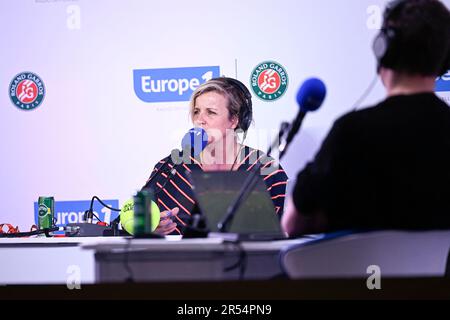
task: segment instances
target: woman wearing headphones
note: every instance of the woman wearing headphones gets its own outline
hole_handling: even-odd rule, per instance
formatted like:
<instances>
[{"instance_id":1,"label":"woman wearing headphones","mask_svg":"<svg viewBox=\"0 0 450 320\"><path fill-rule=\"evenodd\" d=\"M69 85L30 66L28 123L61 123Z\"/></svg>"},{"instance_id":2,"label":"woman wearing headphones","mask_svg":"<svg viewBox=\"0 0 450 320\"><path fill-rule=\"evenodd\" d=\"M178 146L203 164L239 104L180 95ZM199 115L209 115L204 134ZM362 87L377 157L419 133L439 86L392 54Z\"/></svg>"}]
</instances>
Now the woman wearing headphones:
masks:
<instances>
[{"instance_id":1,"label":"woman wearing headphones","mask_svg":"<svg viewBox=\"0 0 450 320\"><path fill-rule=\"evenodd\" d=\"M161 211L161 221L155 232L162 234L182 234L183 227L188 224L192 213L196 205L193 195L192 186L187 177L188 172L195 170L212 171L250 171L259 160L263 165L264 180L273 201L276 213L281 217L283 210L287 176L281 166L261 151L253 149L238 142L238 132L243 132L244 138L252 120L252 108L251 95L247 88L240 81L230 78L220 77L208 81L197 88L192 95L190 103L190 115L194 126L204 129L208 136L208 144L198 158L190 157L191 161L174 166L170 156L163 159L156 165L150 177L154 175L163 168L176 169L166 173L162 172L151 182L151 186L146 183L145 187L150 187L154 190L156 201Z\"/></svg>"}]
</instances>

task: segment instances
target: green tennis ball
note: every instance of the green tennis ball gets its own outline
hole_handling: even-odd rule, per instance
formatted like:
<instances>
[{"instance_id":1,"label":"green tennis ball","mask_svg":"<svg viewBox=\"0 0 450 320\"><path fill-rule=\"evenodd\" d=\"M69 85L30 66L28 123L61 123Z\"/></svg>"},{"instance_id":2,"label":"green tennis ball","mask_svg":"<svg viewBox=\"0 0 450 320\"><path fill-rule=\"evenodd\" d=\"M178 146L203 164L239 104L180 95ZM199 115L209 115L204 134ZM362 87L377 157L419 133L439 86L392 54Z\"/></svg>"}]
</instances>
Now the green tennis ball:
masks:
<instances>
[{"instance_id":1,"label":"green tennis ball","mask_svg":"<svg viewBox=\"0 0 450 320\"><path fill-rule=\"evenodd\" d=\"M120 221L123 229L127 231L130 235L134 233L134 200L129 198L124 204L120 212ZM160 212L159 208L155 202L151 200L151 214L152 232L156 229L159 224L160 220Z\"/></svg>"}]
</instances>

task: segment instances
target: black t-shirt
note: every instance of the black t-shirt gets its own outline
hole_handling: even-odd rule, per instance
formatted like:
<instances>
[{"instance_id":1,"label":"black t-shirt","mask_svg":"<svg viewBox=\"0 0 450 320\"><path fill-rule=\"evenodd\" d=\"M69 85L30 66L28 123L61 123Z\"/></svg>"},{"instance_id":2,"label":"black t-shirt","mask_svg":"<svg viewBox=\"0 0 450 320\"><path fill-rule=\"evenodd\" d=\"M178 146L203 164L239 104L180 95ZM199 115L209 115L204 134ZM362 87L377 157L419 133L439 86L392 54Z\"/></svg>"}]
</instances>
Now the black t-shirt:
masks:
<instances>
[{"instance_id":1,"label":"black t-shirt","mask_svg":"<svg viewBox=\"0 0 450 320\"><path fill-rule=\"evenodd\" d=\"M330 225L329 231L356 228L408 229L425 229L450 228L450 107L432 93L421 94L392 96L375 106L367 109L348 113L336 121L322 145L313 162L309 163L298 175L293 197L296 208L302 213L306 215L321 211L328 217Z\"/></svg>"}]
</instances>

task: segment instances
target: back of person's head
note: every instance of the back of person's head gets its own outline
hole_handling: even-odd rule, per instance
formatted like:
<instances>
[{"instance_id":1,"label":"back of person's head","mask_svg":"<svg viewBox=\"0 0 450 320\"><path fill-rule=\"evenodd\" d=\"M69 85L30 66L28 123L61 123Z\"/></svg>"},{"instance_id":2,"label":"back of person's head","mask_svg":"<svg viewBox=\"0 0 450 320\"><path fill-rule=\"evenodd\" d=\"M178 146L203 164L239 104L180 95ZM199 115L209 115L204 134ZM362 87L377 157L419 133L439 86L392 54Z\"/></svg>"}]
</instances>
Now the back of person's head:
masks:
<instances>
[{"instance_id":1,"label":"back of person's head","mask_svg":"<svg viewBox=\"0 0 450 320\"><path fill-rule=\"evenodd\" d=\"M228 108L230 119L234 116L238 118L238 125L236 129L237 131L239 129L246 133L252 121L252 100L251 93L243 83L236 79L224 77L219 77L211 79L198 87L191 96L190 107L191 117L195 106L196 98L205 93L210 92L215 92L220 94L227 98L228 102Z\"/></svg>"},{"instance_id":2,"label":"back of person's head","mask_svg":"<svg viewBox=\"0 0 450 320\"><path fill-rule=\"evenodd\" d=\"M450 13L443 3L437 0L396 0L389 3L385 11L382 29L374 41L374 51L378 61L378 66L413 75L434 76L444 74L450 67Z\"/></svg>"}]
</instances>

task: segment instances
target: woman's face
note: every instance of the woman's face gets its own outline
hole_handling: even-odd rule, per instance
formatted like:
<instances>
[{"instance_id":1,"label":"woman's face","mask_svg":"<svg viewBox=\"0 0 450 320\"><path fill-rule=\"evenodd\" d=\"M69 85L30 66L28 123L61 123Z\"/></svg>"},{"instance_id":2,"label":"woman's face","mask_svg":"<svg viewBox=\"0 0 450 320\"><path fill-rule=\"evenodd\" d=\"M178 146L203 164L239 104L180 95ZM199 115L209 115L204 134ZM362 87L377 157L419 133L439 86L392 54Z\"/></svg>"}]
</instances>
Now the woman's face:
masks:
<instances>
[{"instance_id":1,"label":"woman's face","mask_svg":"<svg viewBox=\"0 0 450 320\"><path fill-rule=\"evenodd\" d=\"M195 126L203 128L208 133L208 142L216 142L224 138L227 134L229 135L233 133L238 123L238 118L235 116L230 119L228 107L228 99L217 92L212 91L200 95L196 98L194 107L192 113L192 120Z\"/></svg>"}]
</instances>

